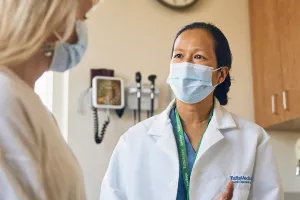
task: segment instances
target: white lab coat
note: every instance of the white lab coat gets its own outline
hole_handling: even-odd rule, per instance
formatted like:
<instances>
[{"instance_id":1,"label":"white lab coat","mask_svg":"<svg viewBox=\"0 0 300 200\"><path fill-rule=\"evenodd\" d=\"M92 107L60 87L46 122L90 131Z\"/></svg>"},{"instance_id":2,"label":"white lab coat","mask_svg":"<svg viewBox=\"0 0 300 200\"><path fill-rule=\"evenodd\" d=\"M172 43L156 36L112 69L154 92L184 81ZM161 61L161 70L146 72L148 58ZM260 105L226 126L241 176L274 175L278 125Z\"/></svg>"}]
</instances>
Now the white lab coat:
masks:
<instances>
[{"instance_id":1,"label":"white lab coat","mask_svg":"<svg viewBox=\"0 0 300 200\"><path fill-rule=\"evenodd\" d=\"M235 182L233 200L283 200L283 193L276 165L270 143L270 138L262 128L227 111L216 100L214 114L210 123L204 136L191 174L190 183L190 200L212 200L222 191L232 176ZM102 200L175 200L177 194L179 175L179 164L177 147L171 123L169 118L169 114L174 105L173 101L168 108L159 115L149 119L133 127L121 137L114 151L106 174L103 181L100 198ZM253 180L249 182L249 176Z\"/></svg>"}]
</instances>

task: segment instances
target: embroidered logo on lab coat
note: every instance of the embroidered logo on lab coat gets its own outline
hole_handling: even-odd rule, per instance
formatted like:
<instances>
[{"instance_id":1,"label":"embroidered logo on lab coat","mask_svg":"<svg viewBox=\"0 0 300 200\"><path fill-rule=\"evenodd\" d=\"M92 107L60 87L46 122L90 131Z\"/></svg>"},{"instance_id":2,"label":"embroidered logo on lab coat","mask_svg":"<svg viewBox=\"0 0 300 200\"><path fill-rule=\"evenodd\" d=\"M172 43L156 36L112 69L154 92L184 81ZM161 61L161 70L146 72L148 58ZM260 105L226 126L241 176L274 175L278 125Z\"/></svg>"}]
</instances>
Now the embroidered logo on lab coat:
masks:
<instances>
[{"instance_id":1,"label":"embroidered logo on lab coat","mask_svg":"<svg viewBox=\"0 0 300 200\"><path fill-rule=\"evenodd\" d=\"M230 176L231 181L235 182L233 183L236 184L251 184L252 182L252 177L250 176Z\"/></svg>"}]
</instances>

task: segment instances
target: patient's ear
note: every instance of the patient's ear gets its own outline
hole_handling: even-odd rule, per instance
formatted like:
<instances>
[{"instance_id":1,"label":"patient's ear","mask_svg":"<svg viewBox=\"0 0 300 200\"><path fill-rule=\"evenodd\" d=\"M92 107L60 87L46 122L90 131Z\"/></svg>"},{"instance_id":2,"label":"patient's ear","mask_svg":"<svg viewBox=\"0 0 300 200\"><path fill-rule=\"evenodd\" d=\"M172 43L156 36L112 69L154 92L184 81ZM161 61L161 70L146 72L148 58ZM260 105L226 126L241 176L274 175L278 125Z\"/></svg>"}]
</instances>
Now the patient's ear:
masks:
<instances>
[{"instance_id":1,"label":"patient's ear","mask_svg":"<svg viewBox=\"0 0 300 200\"><path fill-rule=\"evenodd\" d=\"M92 9L94 4L92 2L96 0L80 0L79 6L77 12L77 20L79 20L83 21L87 19L86 14ZM72 44L77 43L78 39L75 27L72 34L68 40L67 41L67 42Z\"/></svg>"},{"instance_id":2,"label":"patient's ear","mask_svg":"<svg viewBox=\"0 0 300 200\"><path fill-rule=\"evenodd\" d=\"M86 18L87 13L93 8L94 3L92 3L96 0L80 0L80 1L77 13L77 20L85 20Z\"/></svg>"}]
</instances>

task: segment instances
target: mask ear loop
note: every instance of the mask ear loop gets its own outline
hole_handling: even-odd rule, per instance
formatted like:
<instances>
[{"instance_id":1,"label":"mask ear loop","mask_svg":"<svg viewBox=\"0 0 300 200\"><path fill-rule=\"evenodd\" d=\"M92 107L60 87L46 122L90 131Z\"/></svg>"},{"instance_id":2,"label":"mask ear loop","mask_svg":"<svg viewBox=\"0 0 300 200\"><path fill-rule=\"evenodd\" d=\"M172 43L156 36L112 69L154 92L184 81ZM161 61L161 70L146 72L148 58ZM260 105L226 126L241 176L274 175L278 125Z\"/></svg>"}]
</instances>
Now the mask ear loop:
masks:
<instances>
[{"instance_id":1,"label":"mask ear loop","mask_svg":"<svg viewBox=\"0 0 300 200\"><path fill-rule=\"evenodd\" d=\"M53 32L54 34L57 38L60 43L62 40L63 40L61 36L55 31ZM57 42L56 41L56 43L57 43Z\"/></svg>"},{"instance_id":2,"label":"mask ear loop","mask_svg":"<svg viewBox=\"0 0 300 200\"><path fill-rule=\"evenodd\" d=\"M220 70L226 67L227 66L223 67L225 66L218 68L212 71L213 72L219 71ZM218 83L214 86L213 85L214 89L219 85L222 84L225 80L225 78L222 82Z\"/></svg>"}]
</instances>

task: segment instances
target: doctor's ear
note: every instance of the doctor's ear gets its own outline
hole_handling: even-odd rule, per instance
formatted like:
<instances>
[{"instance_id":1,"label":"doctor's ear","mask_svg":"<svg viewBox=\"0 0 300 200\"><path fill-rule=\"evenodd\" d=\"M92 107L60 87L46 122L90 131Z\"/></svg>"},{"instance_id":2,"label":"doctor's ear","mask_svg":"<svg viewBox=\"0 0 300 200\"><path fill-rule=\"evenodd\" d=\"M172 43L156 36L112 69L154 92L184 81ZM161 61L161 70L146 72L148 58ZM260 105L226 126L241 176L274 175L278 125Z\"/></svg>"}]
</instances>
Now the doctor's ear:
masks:
<instances>
[{"instance_id":1,"label":"doctor's ear","mask_svg":"<svg viewBox=\"0 0 300 200\"><path fill-rule=\"evenodd\" d=\"M221 68L219 72L218 79L218 84L220 84L224 82L229 73L229 68L226 66L225 66Z\"/></svg>"}]
</instances>

